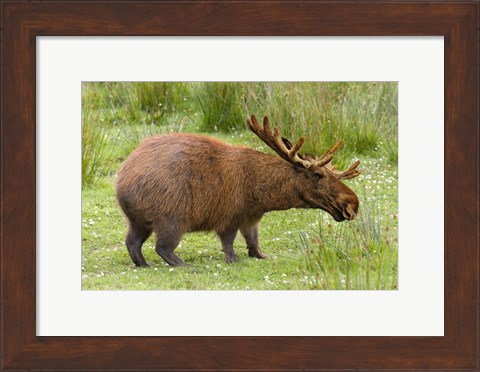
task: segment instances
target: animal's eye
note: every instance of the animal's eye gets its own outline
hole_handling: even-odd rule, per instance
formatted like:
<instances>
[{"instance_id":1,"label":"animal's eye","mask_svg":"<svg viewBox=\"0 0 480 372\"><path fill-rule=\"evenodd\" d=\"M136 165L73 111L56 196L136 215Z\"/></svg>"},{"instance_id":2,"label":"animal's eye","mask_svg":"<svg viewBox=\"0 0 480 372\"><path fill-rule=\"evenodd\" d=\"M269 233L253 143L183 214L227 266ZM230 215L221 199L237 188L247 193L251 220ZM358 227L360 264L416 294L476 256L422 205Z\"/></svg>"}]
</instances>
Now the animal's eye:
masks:
<instances>
[{"instance_id":1,"label":"animal's eye","mask_svg":"<svg viewBox=\"0 0 480 372\"><path fill-rule=\"evenodd\" d=\"M314 175L317 180L319 180L323 178L324 176L325 175L315 172Z\"/></svg>"}]
</instances>

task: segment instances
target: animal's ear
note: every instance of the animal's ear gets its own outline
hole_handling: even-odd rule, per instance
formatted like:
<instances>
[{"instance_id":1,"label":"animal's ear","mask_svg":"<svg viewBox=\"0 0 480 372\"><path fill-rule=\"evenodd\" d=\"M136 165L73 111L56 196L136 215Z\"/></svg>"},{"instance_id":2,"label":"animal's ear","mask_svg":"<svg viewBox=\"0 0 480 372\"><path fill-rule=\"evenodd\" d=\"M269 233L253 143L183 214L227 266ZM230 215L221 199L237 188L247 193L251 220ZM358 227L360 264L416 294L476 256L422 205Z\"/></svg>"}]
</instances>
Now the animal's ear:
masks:
<instances>
[{"instance_id":1,"label":"animal's ear","mask_svg":"<svg viewBox=\"0 0 480 372\"><path fill-rule=\"evenodd\" d=\"M314 175L317 180L318 180L322 179L325 175L323 173L319 172L314 172Z\"/></svg>"},{"instance_id":2,"label":"animal's ear","mask_svg":"<svg viewBox=\"0 0 480 372\"><path fill-rule=\"evenodd\" d=\"M304 155L303 158L308 161L313 162L315 160L315 156L311 154L308 153Z\"/></svg>"}]
</instances>

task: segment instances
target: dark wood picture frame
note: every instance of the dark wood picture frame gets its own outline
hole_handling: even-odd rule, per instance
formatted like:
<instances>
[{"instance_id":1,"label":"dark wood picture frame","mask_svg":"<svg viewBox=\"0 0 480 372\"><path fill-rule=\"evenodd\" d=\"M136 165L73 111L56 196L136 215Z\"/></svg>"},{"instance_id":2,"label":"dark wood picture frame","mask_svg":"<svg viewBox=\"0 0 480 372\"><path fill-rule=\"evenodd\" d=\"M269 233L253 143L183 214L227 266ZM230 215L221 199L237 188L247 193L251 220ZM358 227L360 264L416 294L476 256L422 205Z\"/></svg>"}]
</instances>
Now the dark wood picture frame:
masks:
<instances>
[{"instance_id":1,"label":"dark wood picture frame","mask_svg":"<svg viewBox=\"0 0 480 372\"><path fill-rule=\"evenodd\" d=\"M1 370L125 370L264 369L283 370L318 369L479 370L478 314L479 288L479 1L447 2L430 1L408 2L368 2L242 1L14 1L4 0L1 4L1 342ZM445 309L445 337L36 337L36 37L47 35L75 36L122 35L220 35L269 36L273 35L374 36L417 36L440 35L445 37L445 237ZM434 213L434 206L421 205L418 213Z\"/></svg>"}]
</instances>

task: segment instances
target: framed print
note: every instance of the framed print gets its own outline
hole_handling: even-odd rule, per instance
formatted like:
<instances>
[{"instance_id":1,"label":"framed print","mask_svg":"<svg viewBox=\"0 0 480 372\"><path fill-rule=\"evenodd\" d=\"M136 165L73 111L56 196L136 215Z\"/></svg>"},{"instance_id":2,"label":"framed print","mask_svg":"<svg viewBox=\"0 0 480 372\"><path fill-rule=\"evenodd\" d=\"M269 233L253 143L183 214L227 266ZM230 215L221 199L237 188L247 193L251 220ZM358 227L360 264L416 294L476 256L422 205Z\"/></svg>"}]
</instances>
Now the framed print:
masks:
<instances>
[{"instance_id":1,"label":"framed print","mask_svg":"<svg viewBox=\"0 0 480 372\"><path fill-rule=\"evenodd\" d=\"M478 370L479 131L478 96L479 2L306 2L168 2L42 2L4 1L2 7L1 104L1 268L2 370L65 370L221 370L235 369L254 370L355 369ZM215 278L230 278L231 266L225 267L206 247L197 248L187 260L203 263L190 271L174 271L178 256L160 254L168 265L158 263L153 247L145 255L152 267L143 270L138 253L126 254L122 217L115 206L113 173L103 190L112 204L86 204L103 194L82 193L81 183L87 179L79 160L86 151L83 118L111 121L119 138L141 136L112 121L159 120L173 100L189 114L174 116L181 119L198 112L183 104L194 96L216 89L238 92L246 110L262 107L278 123L283 100L301 107L309 104L306 93L321 91L333 112L322 119L335 121L335 112L343 108L327 100L329 91L344 103L356 97L364 102L356 107L367 115L384 102L393 102L398 93L399 151L399 187L398 284L396 256L373 255L373 249L388 249L387 244L359 252L369 259L368 269L377 274L375 286L362 286L350 276L330 278L326 273L327 253L313 264L325 274L294 277L297 267L288 272L281 260L268 259L280 272L261 272L262 262L248 261L247 252L237 256L260 274L254 288L226 286ZM143 97L159 96L158 89L169 92L169 101L156 101L145 109L149 116L140 117L109 104L131 91ZM191 291L171 291L175 286L156 287L156 278L168 278L168 272L182 278ZM103 265L113 259L130 271L122 282L122 270L106 272ZM343 210L343 219L351 219L357 208L352 201ZM380 101L369 106L367 97L381 88ZM408 307L401 307L403 297L412 293ZM300 244L319 243L314 234ZM375 269L375 258L390 271ZM397 227L397 213L392 213L392 225L388 229ZM261 91L273 99L258 101ZM217 292L204 290L220 282ZM108 244L115 241L107 251L96 247ZM299 261L305 269L313 261ZM117 212L115 225L107 224ZM291 132L294 140L304 133ZM335 258L346 251L337 248ZM365 202L366 209L378 204Z\"/></svg>"}]
</instances>

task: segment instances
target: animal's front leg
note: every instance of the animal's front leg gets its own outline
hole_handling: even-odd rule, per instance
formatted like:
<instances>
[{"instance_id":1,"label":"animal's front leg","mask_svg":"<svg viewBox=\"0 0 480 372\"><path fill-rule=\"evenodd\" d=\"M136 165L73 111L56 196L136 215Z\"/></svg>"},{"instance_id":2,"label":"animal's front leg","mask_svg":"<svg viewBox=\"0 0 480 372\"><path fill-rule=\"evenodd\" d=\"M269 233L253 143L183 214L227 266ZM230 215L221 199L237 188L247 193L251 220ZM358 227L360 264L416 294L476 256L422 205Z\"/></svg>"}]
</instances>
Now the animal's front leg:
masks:
<instances>
[{"instance_id":1,"label":"animal's front leg","mask_svg":"<svg viewBox=\"0 0 480 372\"><path fill-rule=\"evenodd\" d=\"M228 263L232 263L237 262L237 261L233 248L233 243L235 239L238 229L236 226L235 228L231 228L223 232L218 232L218 235L220 238L222 246L222 250L224 253L225 257L225 261Z\"/></svg>"},{"instance_id":2,"label":"animal's front leg","mask_svg":"<svg viewBox=\"0 0 480 372\"><path fill-rule=\"evenodd\" d=\"M258 222L253 225L245 226L241 227L241 232L245 239L247 244L248 252L249 256L262 259L267 257L262 251L259 246L258 239Z\"/></svg>"}]
</instances>

